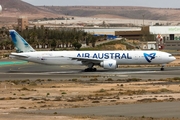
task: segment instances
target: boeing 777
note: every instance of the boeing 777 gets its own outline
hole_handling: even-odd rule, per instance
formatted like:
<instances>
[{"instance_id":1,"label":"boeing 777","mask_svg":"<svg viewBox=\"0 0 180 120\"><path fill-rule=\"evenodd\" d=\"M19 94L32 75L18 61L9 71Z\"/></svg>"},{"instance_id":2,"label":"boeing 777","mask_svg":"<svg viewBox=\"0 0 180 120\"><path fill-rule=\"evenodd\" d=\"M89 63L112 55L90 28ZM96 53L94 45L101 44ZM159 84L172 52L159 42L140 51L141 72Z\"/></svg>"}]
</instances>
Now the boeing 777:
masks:
<instances>
[{"instance_id":1,"label":"boeing 777","mask_svg":"<svg viewBox=\"0 0 180 120\"><path fill-rule=\"evenodd\" d=\"M175 60L176 58L169 53L160 51L147 51L141 50L135 51L137 50L125 51L120 50L116 51L37 51L32 48L27 42L27 41L20 36L15 30L10 30L9 32L16 49L19 52L15 53L11 53L10 56L11 57L18 59L36 63L44 64L49 65L75 65L73 64L80 65L85 65L89 68L85 69L85 72L92 71L96 71L96 67L95 69L94 66L100 66L104 68L105 69L111 69L111 70L115 69L120 65L144 65L161 64L161 70L164 70L164 65L169 63Z\"/></svg>"}]
</instances>

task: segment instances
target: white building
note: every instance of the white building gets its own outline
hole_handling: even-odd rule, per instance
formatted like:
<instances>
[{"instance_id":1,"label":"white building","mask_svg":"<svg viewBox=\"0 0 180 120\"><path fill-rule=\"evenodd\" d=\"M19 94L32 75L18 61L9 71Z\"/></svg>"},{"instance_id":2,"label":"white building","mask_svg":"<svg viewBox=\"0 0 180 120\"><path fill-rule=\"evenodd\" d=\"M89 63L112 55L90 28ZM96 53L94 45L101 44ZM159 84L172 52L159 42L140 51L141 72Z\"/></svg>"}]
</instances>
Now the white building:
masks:
<instances>
[{"instance_id":1,"label":"white building","mask_svg":"<svg viewBox=\"0 0 180 120\"><path fill-rule=\"evenodd\" d=\"M149 29L150 33L158 35L158 34L162 36L163 38L163 46L164 44L163 48L166 49L176 50L180 50L180 26L150 26Z\"/></svg>"}]
</instances>

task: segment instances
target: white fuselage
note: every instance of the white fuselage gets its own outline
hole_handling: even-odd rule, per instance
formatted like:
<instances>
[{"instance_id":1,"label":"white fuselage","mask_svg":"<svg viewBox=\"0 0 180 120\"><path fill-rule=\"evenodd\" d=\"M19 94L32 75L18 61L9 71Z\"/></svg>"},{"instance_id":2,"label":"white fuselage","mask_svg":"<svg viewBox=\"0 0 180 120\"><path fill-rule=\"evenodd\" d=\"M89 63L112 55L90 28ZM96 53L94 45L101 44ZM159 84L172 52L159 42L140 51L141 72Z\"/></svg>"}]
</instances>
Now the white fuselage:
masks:
<instances>
[{"instance_id":1,"label":"white fuselage","mask_svg":"<svg viewBox=\"0 0 180 120\"><path fill-rule=\"evenodd\" d=\"M133 65L140 64L166 64L175 60L176 58L170 54L165 52L157 51L37 51L35 52L15 53L11 53L11 57L12 55L14 58L28 61L42 64L55 65L63 65L76 64L81 65L84 63L81 61L86 61L86 58L88 61L99 60L94 62L100 63L101 61L110 60L115 60L117 64L117 65L121 65L135 64ZM20 57L16 55L24 56L28 56L26 57ZM78 60L82 58L84 60Z\"/></svg>"}]
</instances>

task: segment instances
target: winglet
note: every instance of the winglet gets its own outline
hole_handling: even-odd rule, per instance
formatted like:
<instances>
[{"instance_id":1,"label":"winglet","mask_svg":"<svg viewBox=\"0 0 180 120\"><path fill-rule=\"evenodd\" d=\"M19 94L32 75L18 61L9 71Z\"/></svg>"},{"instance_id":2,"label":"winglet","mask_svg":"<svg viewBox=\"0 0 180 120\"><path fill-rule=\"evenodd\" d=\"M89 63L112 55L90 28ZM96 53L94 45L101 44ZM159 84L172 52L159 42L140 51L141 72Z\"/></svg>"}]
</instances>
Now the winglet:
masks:
<instances>
[{"instance_id":1,"label":"winglet","mask_svg":"<svg viewBox=\"0 0 180 120\"><path fill-rule=\"evenodd\" d=\"M11 36L13 42L18 53L19 52L34 52L35 50L27 43L25 39L20 36L15 30L9 30L9 32Z\"/></svg>"}]
</instances>

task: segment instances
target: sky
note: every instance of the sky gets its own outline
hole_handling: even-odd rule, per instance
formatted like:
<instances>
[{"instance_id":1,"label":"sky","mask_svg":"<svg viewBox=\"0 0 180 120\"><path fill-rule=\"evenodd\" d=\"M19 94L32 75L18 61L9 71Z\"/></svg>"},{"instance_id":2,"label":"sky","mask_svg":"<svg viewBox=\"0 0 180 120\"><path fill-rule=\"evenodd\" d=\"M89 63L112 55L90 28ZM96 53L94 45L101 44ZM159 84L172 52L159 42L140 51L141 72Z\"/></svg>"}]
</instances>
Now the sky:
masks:
<instances>
[{"instance_id":1,"label":"sky","mask_svg":"<svg viewBox=\"0 0 180 120\"><path fill-rule=\"evenodd\" d=\"M84 5L85 6L139 6L150 7L167 8L180 8L180 0L21 0L37 6L45 6L43 5L50 6L80 6Z\"/></svg>"}]
</instances>

